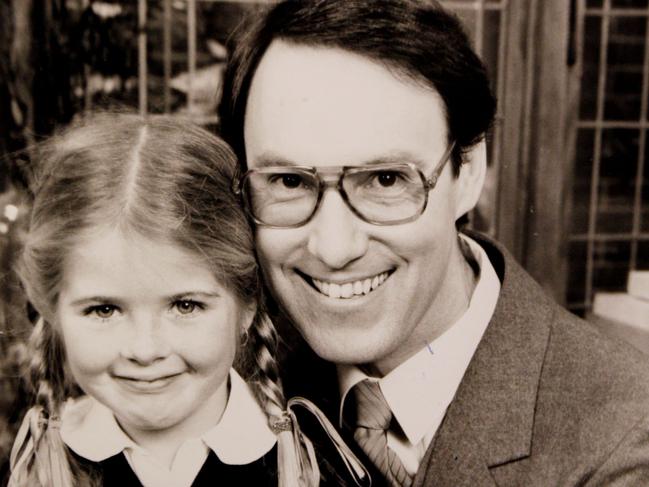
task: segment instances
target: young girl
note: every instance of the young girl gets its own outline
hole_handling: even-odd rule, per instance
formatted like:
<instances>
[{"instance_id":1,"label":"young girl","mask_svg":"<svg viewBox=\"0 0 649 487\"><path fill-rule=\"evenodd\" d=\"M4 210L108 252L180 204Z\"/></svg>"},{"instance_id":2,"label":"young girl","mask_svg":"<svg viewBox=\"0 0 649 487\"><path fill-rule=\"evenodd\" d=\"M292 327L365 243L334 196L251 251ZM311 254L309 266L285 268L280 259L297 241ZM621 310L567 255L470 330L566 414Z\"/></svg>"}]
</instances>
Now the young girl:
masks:
<instances>
[{"instance_id":1,"label":"young girl","mask_svg":"<svg viewBox=\"0 0 649 487\"><path fill-rule=\"evenodd\" d=\"M11 454L10 486L142 485L149 486L234 485L318 485L320 472L310 442L300 431L282 393L274 352L277 340L275 329L261 308L262 294L251 231L231 189L235 160L227 145L201 128L170 119L104 114L71 128L45 145L40 158L31 222L19 269L28 297L40 315L30 339L32 350L29 376L36 398L20 429ZM248 386L232 367L235 358L253 387ZM360 468L336 438L346 464Z\"/></svg>"}]
</instances>

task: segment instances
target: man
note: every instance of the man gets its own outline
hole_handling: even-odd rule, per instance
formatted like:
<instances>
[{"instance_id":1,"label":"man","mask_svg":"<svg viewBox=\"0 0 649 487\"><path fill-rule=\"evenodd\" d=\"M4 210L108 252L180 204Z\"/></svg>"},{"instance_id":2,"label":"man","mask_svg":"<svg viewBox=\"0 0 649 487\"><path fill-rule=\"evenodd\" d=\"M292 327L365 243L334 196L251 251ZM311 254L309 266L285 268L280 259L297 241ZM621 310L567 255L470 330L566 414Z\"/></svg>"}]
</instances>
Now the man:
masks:
<instances>
[{"instance_id":1,"label":"man","mask_svg":"<svg viewBox=\"0 0 649 487\"><path fill-rule=\"evenodd\" d=\"M457 231L457 223L475 206L483 186L486 164L485 136L496 110L483 65L473 51L458 21L433 2L420 0L315 0L279 3L247 29L233 53L226 72L221 114L222 132L246 166L239 188L255 225L260 263L278 304L318 356L337 367L336 417L388 484L452 486L649 485L649 368L638 352L608 340L552 302L499 244L475 233ZM316 371L302 368L301 390L324 402L332 399Z\"/></svg>"}]
</instances>

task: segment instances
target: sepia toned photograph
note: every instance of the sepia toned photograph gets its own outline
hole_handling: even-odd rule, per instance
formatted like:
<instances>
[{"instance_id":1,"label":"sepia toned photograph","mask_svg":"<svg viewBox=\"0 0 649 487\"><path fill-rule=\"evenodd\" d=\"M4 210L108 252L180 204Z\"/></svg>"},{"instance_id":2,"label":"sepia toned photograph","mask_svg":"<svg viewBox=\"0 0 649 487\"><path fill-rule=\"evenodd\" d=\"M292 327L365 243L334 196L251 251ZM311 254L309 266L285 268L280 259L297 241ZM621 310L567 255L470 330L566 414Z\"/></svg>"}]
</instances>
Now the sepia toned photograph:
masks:
<instances>
[{"instance_id":1,"label":"sepia toned photograph","mask_svg":"<svg viewBox=\"0 0 649 487\"><path fill-rule=\"evenodd\" d=\"M649 0L0 0L0 487L388 486L393 487L620 487L649 485Z\"/></svg>"}]
</instances>

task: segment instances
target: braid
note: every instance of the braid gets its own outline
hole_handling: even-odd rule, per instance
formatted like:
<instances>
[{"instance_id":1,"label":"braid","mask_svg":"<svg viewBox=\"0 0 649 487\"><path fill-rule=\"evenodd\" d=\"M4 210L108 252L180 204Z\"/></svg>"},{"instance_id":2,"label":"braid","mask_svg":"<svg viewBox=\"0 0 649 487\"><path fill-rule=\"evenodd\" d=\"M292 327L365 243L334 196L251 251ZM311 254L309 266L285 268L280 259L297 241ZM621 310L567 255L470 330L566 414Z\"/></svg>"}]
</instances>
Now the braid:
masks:
<instances>
[{"instance_id":1,"label":"braid","mask_svg":"<svg viewBox=\"0 0 649 487\"><path fill-rule=\"evenodd\" d=\"M320 475L317 463L311 461L309 453L313 448L309 439L300 431L293 413L288 412L276 358L278 335L275 327L266 313L259 311L249 331L252 351L257 368L254 384L268 417L271 428L278 435L278 487L310 487L318 485Z\"/></svg>"},{"instance_id":2,"label":"braid","mask_svg":"<svg viewBox=\"0 0 649 487\"><path fill-rule=\"evenodd\" d=\"M76 485L93 485L90 479L70 457L59 432L61 406L67 394L65 384L61 348L52 328L43 318L39 318L33 330L28 344L31 358L27 366L26 376L34 394L34 403L26 413L13 445L10 461L12 471L8 487L40 486L45 487L72 487ZM83 479L83 483L78 482Z\"/></svg>"},{"instance_id":3,"label":"braid","mask_svg":"<svg viewBox=\"0 0 649 487\"><path fill-rule=\"evenodd\" d=\"M269 417L280 416L286 407L286 402L279 374L279 368L275 357L278 345L278 336L275 328L267 315L259 313L250 329L252 352L257 368L257 379L256 384L265 399L266 411L269 415Z\"/></svg>"}]
</instances>

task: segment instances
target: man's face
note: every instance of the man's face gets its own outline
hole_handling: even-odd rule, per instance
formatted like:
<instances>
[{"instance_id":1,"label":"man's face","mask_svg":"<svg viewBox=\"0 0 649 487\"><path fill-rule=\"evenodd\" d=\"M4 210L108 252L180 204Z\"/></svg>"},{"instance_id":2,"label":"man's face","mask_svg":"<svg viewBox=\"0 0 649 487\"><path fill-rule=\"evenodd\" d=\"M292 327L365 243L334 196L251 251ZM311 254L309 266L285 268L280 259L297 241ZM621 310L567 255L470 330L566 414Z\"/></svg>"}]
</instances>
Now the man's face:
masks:
<instances>
[{"instance_id":1,"label":"man's face","mask_svg":"<svg viewBox=\"0 0 649 487\"><path fill-rule=\"evenodd\" d=\"M371 364L385 374L445 330L464 309L467 297L465 263L458 249L455 220L474 205L462 176L455 180L448 164L429 198L425 212L413 222L391 226L378 226L363 221L353 214L335 190L326 191L319 210L308 224L292 229L257 228L257 244L263 270L277 298L314 351L323 358L338 363ZM244 131L248 166L252 168L269 165L305 165L320 168L342 165L363 165L391 161L415 163L428 178L447 148L447 126L443 101L434 90L397 75L369 59L338 49L301 46L275 41L266 52L254 77L247 106Z\"/></svg>"}]
</instances>

